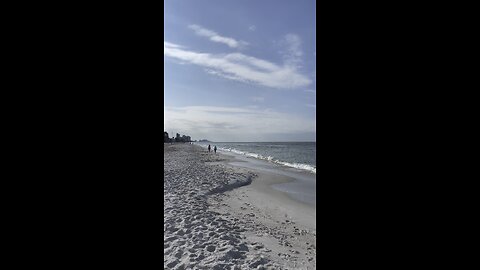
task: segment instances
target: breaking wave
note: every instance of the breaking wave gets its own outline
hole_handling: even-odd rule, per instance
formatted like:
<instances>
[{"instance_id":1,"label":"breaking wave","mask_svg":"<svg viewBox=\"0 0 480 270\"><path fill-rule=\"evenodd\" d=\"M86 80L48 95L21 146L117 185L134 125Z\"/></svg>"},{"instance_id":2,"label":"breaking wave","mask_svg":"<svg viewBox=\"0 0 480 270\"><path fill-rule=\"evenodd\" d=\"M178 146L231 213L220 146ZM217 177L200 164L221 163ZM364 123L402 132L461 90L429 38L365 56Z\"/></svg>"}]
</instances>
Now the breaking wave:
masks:
<instances>
[{"instance_id":1,"label":"breaking wave","mask_svg":"<svg viewBox=\"0 0 480 270\"><path fill-rule=\"evenodd\" d=\"M306 164L298 163L292 163L279 160L271 156L266 156L266 157L262 155L254 153L241 151L234 148L223 148L221 147L217 150L229 152L254 158L267 161L270 162L280 165L284 166L298 169L308 171L312 173L316 174L316 166Z\"/></svg>"}]
</instances>

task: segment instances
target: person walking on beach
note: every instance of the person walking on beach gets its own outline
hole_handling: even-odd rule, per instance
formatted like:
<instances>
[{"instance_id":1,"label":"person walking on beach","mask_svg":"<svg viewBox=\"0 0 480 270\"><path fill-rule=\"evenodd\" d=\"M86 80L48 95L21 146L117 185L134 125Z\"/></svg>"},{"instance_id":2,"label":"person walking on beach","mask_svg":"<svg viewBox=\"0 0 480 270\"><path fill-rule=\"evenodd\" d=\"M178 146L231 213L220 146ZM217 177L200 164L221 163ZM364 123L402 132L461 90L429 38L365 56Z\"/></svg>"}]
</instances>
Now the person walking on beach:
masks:
<instances>
[{"instance_id":1,"label":"person walking on beach","mask_svg":"<svg viewBox=\"0 0 480 270\"><path fill-rule=\"evenodd\" d=\"M216 153L217 148L218 147L214 146L214 152Z\"/></svg>"},{"instance_id":2,"label":"person walking on beach","mask_svg":"<svg viewBox=\"0 0 480 270\"><path fill-rule=\"evenodd\" d=\"M208 152L210 152L211 148L210 144L209 146L208 144Z\"/></svg>"}]
</instances>

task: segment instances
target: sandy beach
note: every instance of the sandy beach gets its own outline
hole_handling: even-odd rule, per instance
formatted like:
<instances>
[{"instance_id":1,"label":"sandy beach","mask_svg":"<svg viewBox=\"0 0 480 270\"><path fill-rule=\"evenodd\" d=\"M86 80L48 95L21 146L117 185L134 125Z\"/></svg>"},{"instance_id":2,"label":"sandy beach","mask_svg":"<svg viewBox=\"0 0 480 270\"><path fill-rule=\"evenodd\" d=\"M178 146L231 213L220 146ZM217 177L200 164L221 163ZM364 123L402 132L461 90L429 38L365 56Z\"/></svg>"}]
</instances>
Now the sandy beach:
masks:
<instances>
[{"instance_id":1,"label":"sandy beach","mask_svg":"<svg viewBox=\"0 0 480 270\"><path fill-rule=\"evenodd\" d=\"M209 153L199 146L187 144L164 144L164 268L169 269L316 269L316 240L315 207L292 198L285 193L273 188L272 185L293 182L292 177L246 166L239 166L240 162L247 162L228 155Z\"/></svg>"}]
</instances>

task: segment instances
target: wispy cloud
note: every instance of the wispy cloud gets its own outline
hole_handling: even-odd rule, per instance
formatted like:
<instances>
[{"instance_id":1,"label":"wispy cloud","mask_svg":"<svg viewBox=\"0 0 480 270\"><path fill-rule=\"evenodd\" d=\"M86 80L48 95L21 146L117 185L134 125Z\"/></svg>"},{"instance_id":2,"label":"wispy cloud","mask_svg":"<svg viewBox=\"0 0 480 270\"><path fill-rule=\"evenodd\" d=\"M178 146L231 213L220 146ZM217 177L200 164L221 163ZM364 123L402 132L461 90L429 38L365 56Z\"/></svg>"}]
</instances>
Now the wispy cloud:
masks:
<instances>
[{"instance_id":1,"label":"wispy cloud","mask_svg":"<svg viewBox=\"0 0 480 270\"><path fill-rule=\"evenodd\" d=\"M306 104L306 106L312 108L316 109L316 105L312 104Z\"/></svg>"},{"instance_id":2,"label":"wispy cloud","mask_svg":"<svg viewBox=\"0 0 480 270\"><path fill-rule=\"evenodd\" d=\"M287 64L280 66L271 62L239 53L221 54L216 54L202 53L186 49L179 45L167 42L164 42L164 55L168 57L203 67L211 74L227 78L233 80L252 83L268 87L280 89L289 89L308 86L312 83L311 79L297 72L296 68Z\"/></svg>"},{"instance_id":3,"label":"wispy cloud","mask_svg":"<svg viewBox=\"0 0 480 270\"><path fill-rule=\"evenodd\" d=\"M188 27L193 30L196 34L200 36L209 38L211 41L225 44L232 48L239 48L248 45L248 43L244 41L238 41L232 38L228 37L221 36L215 32L211 30L202 27L198 25L193 24Z\"/></svg>"},{"instance_id":4,"label":"wispy cloud","mask_svg":"<svg viewBox=\"0 0 480 270\"><path fill-rule=\"evenodd\" d=\"M172 48L176 48L180 49L181 48L185 48L185 47L180 45L168 42L164 42L164 46L167 47Z\"/></svg>"},{"instance_id":5,"label":"wispy cloud","mask_svg":"<svg viewBox=\"0 0 480 270\"><path fill-rule=\"evenodd\" d=\"M255 31L256 30L256 26L255 25L251 25L249 28L250 31Z\"/></svg>"},{"instance_id":6,"label":"wispy cloud","mask_svg":"<svg viewBox=\"0 0 480 270\"><path fill-rule=\"evenodd\" d=\"M316 94L316 91L311 89L306 89L308 90L303 90L306 92Z\"/></svg>"},{"instance_id":7,"label":"wispy cloud","mask_svg":"<svg viewBox=\"0 0 480 270\"><path fill-rule=\"evenodd\" d=\"M285 60L286 65L291 67L298 68L300 67L302 60L301 62L301 58L303 55L303 51L301 50L301 46L302 42L299 36L295 34L289 34L285 35L281 43L287 48L283 51L284 62Z\"/></svg>"},{"instance_id":8,"label":"wispy cloud","mask_svg":"<svg viewBox=\"0 0 480 270\"><path fill-rule=\"evenodd\" d=\"M221 140L221 138L228 138L232 139L239 138L259 138L267 134L279 133L284 134L295 134L311 132L315 132L316 126L315 121L309 120L299 116L288 114L266 109L263 110L252 107L223 107L201 106L192 106L188 107L164 107L164 126L165 130L180 131L195 137L196 138L209 138Z\"/></svg>"}]
</instances>

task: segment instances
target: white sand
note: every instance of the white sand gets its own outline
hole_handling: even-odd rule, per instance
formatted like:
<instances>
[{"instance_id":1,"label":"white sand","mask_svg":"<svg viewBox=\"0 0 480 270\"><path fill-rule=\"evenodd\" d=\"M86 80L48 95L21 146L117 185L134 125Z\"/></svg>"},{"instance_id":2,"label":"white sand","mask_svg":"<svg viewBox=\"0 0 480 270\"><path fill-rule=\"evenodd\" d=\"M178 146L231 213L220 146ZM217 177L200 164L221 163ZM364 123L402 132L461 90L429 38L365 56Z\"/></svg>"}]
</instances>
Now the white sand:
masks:
<instances>
[{"instance_id":1,"label":"white sand","mask_svg":"<svg viewBox=\"0 0 480 270\"><path fill-rule=\"evenodd\" d=\"M290 178L229 166L228 162L232 161L232 157L219 154L208 153L202 148L188 144L166 145L164 154L165 160L164 168L165 172L164 193L165 197L164 220L164 268L169 269L315 269L316 238L315 209L302 203L294 201L284 194L271 188L270 184L290 181Z\"/></svg>"}]
</instances>

